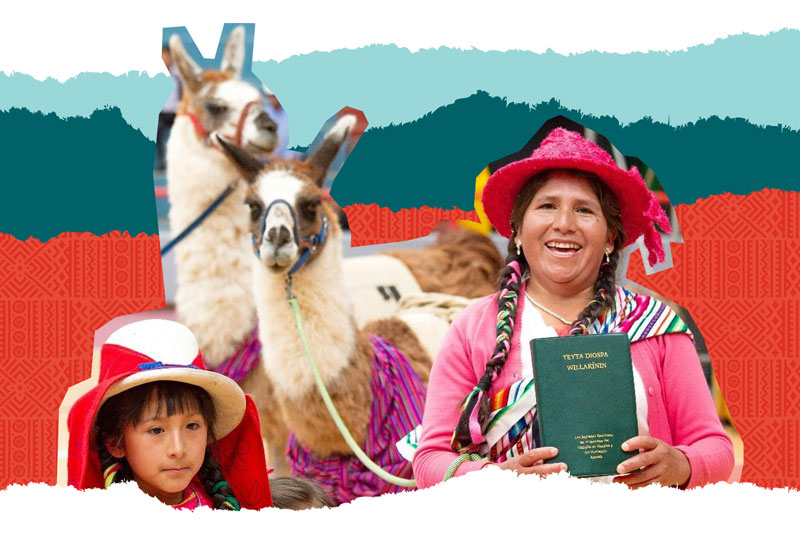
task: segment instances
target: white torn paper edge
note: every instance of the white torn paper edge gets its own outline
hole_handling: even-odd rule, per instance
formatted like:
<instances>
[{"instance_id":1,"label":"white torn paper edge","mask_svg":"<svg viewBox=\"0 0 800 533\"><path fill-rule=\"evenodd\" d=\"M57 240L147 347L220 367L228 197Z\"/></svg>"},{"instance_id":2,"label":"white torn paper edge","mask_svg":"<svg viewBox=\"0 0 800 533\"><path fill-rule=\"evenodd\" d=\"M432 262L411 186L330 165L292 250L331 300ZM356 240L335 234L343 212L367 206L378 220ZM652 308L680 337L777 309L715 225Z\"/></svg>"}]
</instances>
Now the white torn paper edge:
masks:
<instances>
[{"instance_id":1,"label":"white torn paper edge","mask_svg":"<svg viewBox=\"0 0 800 533\"><path fill-rule=\"evenodd\" d=\"M800 506L800 492L788 489L767 489L748 484L717 484L687 491L653 486L634 491L620 484L599 484L561 474L542 479L535 476L517 476L513 473L496 469L485 469L426 490L359 499L336 508L301 511L270 509L236 512L201 509L193 512L173 510L141 492L135 484L115 484L109 490L95 489L81 492L70 487L55 487L42 484L13 485L0 493L0 511L5 525L24 524L26 530L87 530L140 531L144 530L208 532L233 531L274 531L373 531L388 532L431 531L489 531L508 526L531 531L589 530L593 532L635 530L648 531L760 531L787 530L797 527L797 511Z\"/></svg>"}]
</instances>

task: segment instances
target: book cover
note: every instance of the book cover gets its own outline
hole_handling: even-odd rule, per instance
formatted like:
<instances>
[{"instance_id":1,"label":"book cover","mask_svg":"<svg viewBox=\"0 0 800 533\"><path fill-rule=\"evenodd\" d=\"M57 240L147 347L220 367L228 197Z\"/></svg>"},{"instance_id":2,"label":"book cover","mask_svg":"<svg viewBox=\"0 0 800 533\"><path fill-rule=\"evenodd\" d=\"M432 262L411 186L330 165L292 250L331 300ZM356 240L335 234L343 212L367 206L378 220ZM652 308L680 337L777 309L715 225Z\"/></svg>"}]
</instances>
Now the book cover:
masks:
<instances>
[{"instance_id":1,"label":"book cover","mask_svg":"<svg viewBox=\"0 0 800 533\"><path fill-rule=\"evenodd\" d=\"M616 466L637 452L622 452L621 443L638 434L638 427L629 340L625 334L607 334L542 338L531 340L535 388L542 446L553 446L559 449L558 456L547 462L565 462L572 476L585 477L616 475Z\"/></svg>"}]
</instances>

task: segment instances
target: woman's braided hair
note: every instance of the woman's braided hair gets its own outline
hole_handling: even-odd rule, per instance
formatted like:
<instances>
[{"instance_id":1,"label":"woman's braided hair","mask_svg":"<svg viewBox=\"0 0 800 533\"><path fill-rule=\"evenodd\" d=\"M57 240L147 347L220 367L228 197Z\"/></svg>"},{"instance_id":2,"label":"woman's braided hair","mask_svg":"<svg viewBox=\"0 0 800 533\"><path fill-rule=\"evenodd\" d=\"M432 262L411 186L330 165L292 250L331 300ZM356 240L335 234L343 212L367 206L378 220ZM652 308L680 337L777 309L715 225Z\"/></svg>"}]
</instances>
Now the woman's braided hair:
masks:
<instances>
[{"instance_id":1,"label":"woman's braided hair","mask_svg":"<svg viewBox=\"0 0 800 533\"><path fill-rule=\"evenodd\" d=\"M552 169L534 176L523 186L516 198L511 216L512 235L509 240L505 268L500 272L497 324L497 341L492 356L487 363L485 372L473 390L462 402L462 412L451 442L452 448L460 453L468 453L476 450L482 442L491 411L488 394L494 380L500 373L506 361L510 348L510 343L516 321L522 280L530 274L529 266L523 254L516 251L516 230L521 224L530 202L556 169ZM614 249L607 260L601 265L595 285L595 293L593 299L570 326L569 335L586 334L593 321L601 317L614 303L616 269L626 237L622 223L619 203L610 188L593 174L587 172L567 169L573 177L586 179L596 194L609 230L614 236Z\"/></svg>"},{"instance_id":2,"label":"woman's braided hair","mask_svg":"<svg viewBox=\"0 0 800 533\"><path fill-rule=\"evenodd\" d=\"M157 416L165 407L167 416L197 409L208 426L208 440L213 443L216 411L211 397L203 388L186 383L171 381L156 381L135 387L109 398L100 408L95 420L96 444L101 470L107 487L112 483L134 480L133 473L125 457L118 459L111 454L108 447L122 444L123 429L127 426L139 424L151 403L155 401L158 408ZM211 499L215 509L239 510L240 506L224 477L209 445L206 450L204 461L197 475Z\"/></svg>"},{"instance_id":3,"label":"woman's braided hair","mask_svg":"<svg viewBox=\"0 0 800 533\"><path fill-rule=\"evenodd\" d=\"M481 440L489 420L490 408L488 393L492 383L502 370L509 352L517 314L517 306L522 283L521 265L517 260L511 259L512 255L517 256L515 247L509 253L505 267L501 272L501 290L498 296L498 313L496 327L496 343L492 356L487 363L485 372L473 390L462 402L462 413L455 430L451 443L452 448L460 453L470 453Z\"/></svg>"}]
</instances>

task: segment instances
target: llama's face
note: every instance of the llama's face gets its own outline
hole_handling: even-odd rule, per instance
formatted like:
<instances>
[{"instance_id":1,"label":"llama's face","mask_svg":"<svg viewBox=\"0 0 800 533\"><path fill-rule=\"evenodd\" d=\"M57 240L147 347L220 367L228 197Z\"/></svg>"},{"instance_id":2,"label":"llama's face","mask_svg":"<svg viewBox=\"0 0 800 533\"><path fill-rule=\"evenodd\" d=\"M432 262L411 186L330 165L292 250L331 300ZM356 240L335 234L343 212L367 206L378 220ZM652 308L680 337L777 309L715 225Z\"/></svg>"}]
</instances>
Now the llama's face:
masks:
<instances>
[{"instance_id":1,"label":"llama's face","mask_svg":"<svg viewBox=\"0 0 800 533\"><path fill-rule=\"evenodd\" d=\"M208 135L219 134L254 155L261 156L271 154L279 144L276 124L265 111L261 93L251 84L240 79L244 60L244 27L237 27L231 33L226 44L220 70L202 70L187 54L178 35L173 35L170 41L170 51L183 85L182 111L193 116Z\"/></svg>"},{"instance_id":2,"label":"llama's face","mask_svg":"<svg viewBox=\"0 0 800 533\"><path fill-rule=\"evenodd\" d=\"M272 272L282 274L289 270L307 249L311 250L306 262L311 263L326 245L315 240L327 233L322 231L326 224L332 225L330 238L338 238L339 234L336 217L331 207L324 202L321 187L329 168L346 141L350 130L356 123L356 117L350 113L339 118L331 129L323 134L319 143L315 142L311 151L304 161L274 158L266 165L254 158L250 152L219 136L215 138L249 184L246 202L250 208L253 245L263 266Z\"/></svg>"},{"instance_id":3,"label":"llama's face","mask_svg":"<svg viewBox=\"0 0 800 533\"><path fill-rule=\"evenodd\" d=\"M251 229L254 246L264 267L277 274L282 274L289 270L309 245L308 241L320 232L324 221L323 216L333 223L332 214L327 206L323 204L322 192L312 178L308 164L295 161L286 161L267 166L260 174L249 190L246 202L250 208L251 218ZM319 253L324 243L311 252L310 261Z\"/></svg>"},{"instance_id":4,"label":"llama's face","mask_svg":"<svg viewBox=\"0 0 800 533\"><path fill-rule=\"evenodd\" d=\"M248 83L240 80L229 79L222 81L206 81L197 94L187 94L187 111L193 114L208 133L215 132L234 142L251 153L258 156L267 155L273 152L279 143L276 124L265 111L260 92ZM204 78L210 78L208 72Z\"/></svg>"}]
</instances>

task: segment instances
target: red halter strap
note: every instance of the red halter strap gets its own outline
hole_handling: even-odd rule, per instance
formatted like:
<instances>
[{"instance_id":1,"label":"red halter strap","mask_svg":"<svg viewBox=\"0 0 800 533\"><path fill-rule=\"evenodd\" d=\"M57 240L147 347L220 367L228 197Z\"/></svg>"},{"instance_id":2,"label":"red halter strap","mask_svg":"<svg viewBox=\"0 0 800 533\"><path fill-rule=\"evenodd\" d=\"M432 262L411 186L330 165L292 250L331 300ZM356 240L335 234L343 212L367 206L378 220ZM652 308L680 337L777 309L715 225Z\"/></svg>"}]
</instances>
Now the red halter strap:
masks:
<instances>
[{"instance_id":1,"label":"red halter strap","mask_svg":"<svg viewBox=\"0 0 800 533\"><path fill-rule=\"evenodd\" d=\"M252 106L260 103L260 100L254 100L247 103L243 109L238 122L236 131L235 142L237 146L241 147L242 139L242 135L246 119Z\"/></svg>"},{"instance_id":2,"label":"red halter strap","mask_svg":"<svg viewBox=\"0 0 800 533\"><path fill-rule=\"evenodd\" d=\"M249 114L251 107L262 102L259 100L254 100L247 103L244 107L241 113L238 121L235 136L232 138L228 136L225 137L234 142L237 146L241 147L242 135L246 119ZM210 139L210 134L203 126L195 114L187 111L186 114L191 121L196 133L199 138L203 140L212 147L220 150L220 147Z\"/></svg>"},{"instance_id":3,"label":"red halter strap","mask_svg":"<svg viewBox=\"0 0 800 533\"><path fill-rule=\"evenodd\" d=\"M185 113L191 121L195 130L195 131L199 138L205 140L209 138L209 132L205 129L196 116L196 115L190 112Z\"/></svg>"}]
</instances>

